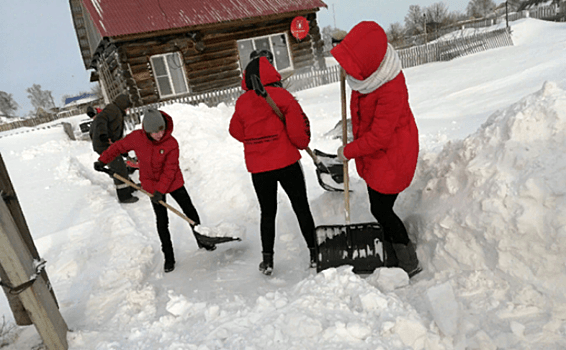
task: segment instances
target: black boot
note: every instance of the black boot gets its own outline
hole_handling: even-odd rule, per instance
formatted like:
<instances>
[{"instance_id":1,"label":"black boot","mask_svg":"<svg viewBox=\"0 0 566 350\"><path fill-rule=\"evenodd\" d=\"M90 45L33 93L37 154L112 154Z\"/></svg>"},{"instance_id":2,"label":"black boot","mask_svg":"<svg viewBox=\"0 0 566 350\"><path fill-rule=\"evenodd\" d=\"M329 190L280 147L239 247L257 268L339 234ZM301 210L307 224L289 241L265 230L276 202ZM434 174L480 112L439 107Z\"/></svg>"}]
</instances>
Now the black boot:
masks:
<instances>
[{"instance_id":1,"label":"black boot","mask_svg":"<svg viewBox=\"0 0 566 350\"><path fill-rule=\"evenodd\" d=\"M399 263L392 243L388 241L383 241L384 259L384 266L389 268L394 267L399 267Z\"/></svg>"},{"instance_id":2,"label":"black boot","mask_svg":"<svg viewBox=\"0 0 566 350\"><path fill-rule=\"evenodd\" d=\"M167 273L173 271L175 267L175 260L174 255L172 250L170 251L164 252L165 258L164 268L164 272Z\"/></svg>"},{"instance_id":3,"label":"black boot","mask_svg":"<svg viewBox=\"0 0 566 350\"><path fill-rule=\"evenodd\" d=\"M309 248L310 256L310 263L309 267L312 268L316 268L317 266L317 260L316 248Z\"/></svg>"},{"instance_id":4,"label":"black boot","mask_svg":"<svg viewBox=\"0 0 566 350\"><path fill-rule=\"evenodd\" d=\"M175 266L175 261L173 260L174 261L169 260L165 260L164 267L164 272L167 273L168 273L174 270Z\"/></svg>"},{"instance_id":5,"label":"black boot","mask_svg":"<svg viewBox=\"0 0 566 350\"><path fill-rule=\"evenodd\" d=\"M127 186L121 188L117 188L117 195L120 203L133 203L138 202L139 198L135 196L132 196L132 193L131 188L127 187L128 186L126 185L119 185L122 186Z\"/></svg>"},{"instance_id":6,"label":"black boot","mask_svg":"<svg viewBox=\"0 0 566 350\"><path fill-rule=\"evenodd\" d=\"M422 269L419 264L415 249L411 241L406 245L398 243L392 243L396 256L398 260L398 266L404 270L408 274L410 278L422 271Z\"/></svg>"},{"instance_id":7,"label":"black boot","mask_svg":"<svg viewBox=\"0 0 566 350\"><path fill-rule=\"evenodd\" d=\"M259 268L260 272L261 272L265 275L271 275L273 271L273 253L263 253L263 261L260 263Z\"/></svg>"}]
</instances>

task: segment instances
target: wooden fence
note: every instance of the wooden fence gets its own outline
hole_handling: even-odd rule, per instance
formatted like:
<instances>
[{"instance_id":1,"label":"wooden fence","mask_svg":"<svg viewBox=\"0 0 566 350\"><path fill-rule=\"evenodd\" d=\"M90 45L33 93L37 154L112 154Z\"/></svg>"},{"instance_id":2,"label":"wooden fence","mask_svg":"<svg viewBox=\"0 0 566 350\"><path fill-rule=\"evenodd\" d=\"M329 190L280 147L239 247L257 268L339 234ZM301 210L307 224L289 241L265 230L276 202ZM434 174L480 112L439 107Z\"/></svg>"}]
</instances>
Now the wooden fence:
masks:
<instances>
[{"instance_id":1,"label":"wooden fence","mask_svg":"<svg viewBox=\"0 0 566 350\"><path fill-rule=\"evenodd\" d=\"M552 5L544 6L539 6L533 9L514 12L505 13L505 9L499 10L495 17L466 20L455 23L448 26L438 27L426 33L405 37L391 43L399 50L432 42L437 39L454 32L466 29L480 29L503 23L510 22L529 17L544 20L566 22L566 0L559 6Z\"/></svg>"},{"instance_id":2,"label":"wooden fence","mask_svg":"<svg viewBox=\"0 0 566 350\"><path fill-rule=\"evenodd\" d=\"M471 36L466 36L455 39L434 42L434 43L417 46L397 51L402 63L402 68L407 68L432 62L443 61L448 61L458 57L467 55L495 48L513 45L509 28L504 28L488 32L481 33Z\"/></svg>"},{"instance_id":3,"label":"wooden fence","mask_svg":"<svg viewBox=\"0 0 566 350\"><path fill-rule=\"evenodd\" d=\"M38 125L50 122L64 117L66 116L59 116L55 114L52 115L48 115L40 117L26 119L4 124L0 124L0 132L5 131L16 129L22 127L34 127Z\"/></svg>"}]
</instances>

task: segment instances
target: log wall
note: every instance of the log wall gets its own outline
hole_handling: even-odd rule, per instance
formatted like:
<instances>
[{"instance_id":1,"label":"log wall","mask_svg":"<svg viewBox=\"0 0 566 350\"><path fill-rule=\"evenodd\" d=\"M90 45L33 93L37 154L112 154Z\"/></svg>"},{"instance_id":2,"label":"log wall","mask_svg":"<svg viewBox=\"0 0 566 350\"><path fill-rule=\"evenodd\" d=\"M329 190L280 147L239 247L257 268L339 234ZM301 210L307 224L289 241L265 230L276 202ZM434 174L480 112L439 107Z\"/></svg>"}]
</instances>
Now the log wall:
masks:
<instances>
[{"instance_id":1,"label":"log wall","mask_svg":"<svg viewBox=\"0 0 566 350\"><path fill-rule=\"evenodd\" d=\"M308 18L310 27L309 36L300 42L290 34L290 24L297 14L287 14L287 17L273 18L266 22L258 22L258 20L242 21L228 25L226 23L201 29L149 38L139 38L119 42L117 41L106 50L98 65L102 72L100 76L103 85L107 90L108 99L113 100L118 93L128 91L135 107L181 97L160 98L149 58L155 55L177 52L181 55L190 91L187 96L233 87L240 86L243 68L240 64L237 44L238 40L280 33L287 33L293 64L296 73L310 70L314 67L325 68L322 50L323 45L316 19L315 12L298 14Z\"/></svg>"}]
</instances>

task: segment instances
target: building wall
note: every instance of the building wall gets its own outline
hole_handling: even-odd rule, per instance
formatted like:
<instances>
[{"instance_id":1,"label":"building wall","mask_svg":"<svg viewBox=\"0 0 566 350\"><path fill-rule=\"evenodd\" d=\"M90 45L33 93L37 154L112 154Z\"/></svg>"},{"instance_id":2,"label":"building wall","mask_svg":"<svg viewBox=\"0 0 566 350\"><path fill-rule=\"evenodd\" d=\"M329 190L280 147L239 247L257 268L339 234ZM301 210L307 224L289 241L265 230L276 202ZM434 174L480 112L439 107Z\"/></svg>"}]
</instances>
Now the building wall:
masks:
<instances>
[{"instance_id":1,"label":"building wall","mask_svg":"<svg viewBox=\"0 0 566 350\"><path fill-rule=\"evenodd\" d=\"M290 34L290 25L296 14L273 18L267 22L258 20L240 21L236 23L222 24L201 29L197 32L189 31L166 34L156 37L116 41L106 49L97 62L98 71L105 94L111 100L120 92L128 91L135 107L165 100L160 98L150 60L152 56L165 53L177 52L181 55L190 92L186 95L203 93L240 85L243 68L240 64L237 44L238 40L286 32L289 42L292 59L295 72L309 71L313 68L325 68L322 51L323 45L316 19L315 12L300 14L309 20L309 36L299 42Z\"/></svg>"}]
</instances>

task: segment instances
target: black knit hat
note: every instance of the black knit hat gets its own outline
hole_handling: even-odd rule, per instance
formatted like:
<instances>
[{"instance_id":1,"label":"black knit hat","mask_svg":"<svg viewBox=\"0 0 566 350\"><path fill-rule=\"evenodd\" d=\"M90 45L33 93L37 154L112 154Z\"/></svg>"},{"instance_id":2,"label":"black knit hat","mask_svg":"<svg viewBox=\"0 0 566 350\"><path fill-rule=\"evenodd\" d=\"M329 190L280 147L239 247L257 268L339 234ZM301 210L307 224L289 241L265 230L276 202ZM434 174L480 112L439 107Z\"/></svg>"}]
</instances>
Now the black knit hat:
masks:
<instances>
[{"instance_id":1,"label":"black knit hat","mask_svg":"<svg viewBox=\"0 0 566 350\"><path fill-rule=\"evenodd\" d=\"M86 113L89 117L94 118L96 115L96 113L93 107L92 106L88 106L86 112Z\"/></svg>"},{"instance_id":2,"label":"black knit hat","mask_svg":"<svg viewBox=\"0 0 566 350\"><path fill-rule=\"evenodd\" d=\"M253 60L262 56L267 58L270 63L273 64L273 55L271 51L264 49L262 50L255 50L251 52L250 56L250 60Z\"/></svg>"},{"instance_id":3,"label":"black knit hat","mask_svg":"<svg viewBox=\"0 0 566 350\"><path fill-rule=\"evenodd\" d=\"M143 121L143 128L146 133L156 133L162 130L165 130L165 121L162 115L158 110L153 109L149 109L144 112Z\"/></svg>"}]
</instances>

